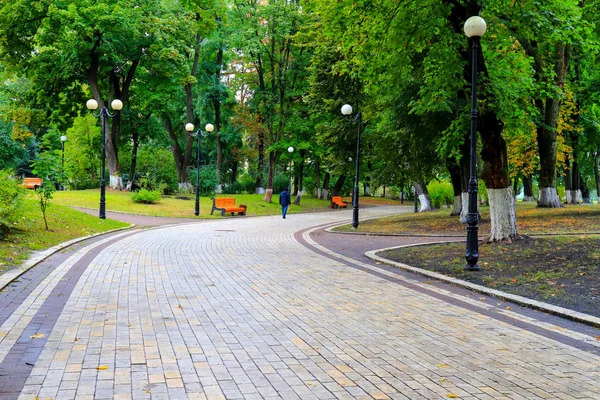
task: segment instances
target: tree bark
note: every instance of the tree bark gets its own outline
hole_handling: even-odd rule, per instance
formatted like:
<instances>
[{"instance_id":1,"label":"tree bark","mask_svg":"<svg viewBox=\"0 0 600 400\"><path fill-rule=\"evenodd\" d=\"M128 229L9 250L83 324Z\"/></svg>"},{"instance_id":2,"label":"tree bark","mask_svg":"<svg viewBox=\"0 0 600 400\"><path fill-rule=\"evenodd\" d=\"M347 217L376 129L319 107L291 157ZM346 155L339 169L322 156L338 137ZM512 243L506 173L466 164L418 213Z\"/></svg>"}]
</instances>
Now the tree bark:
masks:
<instances>
[{"instance_id":1,"label":"tree bark","mask_svg":"<svg viewBox=\"0 0 600 400\"><path fill-rule=\"evenodd\" d=\"M414 186L416 190L420 203L420 207L419 212L433 211L435 209L432 204L425 182L414 182Z\"/></svg>"},{"instance_id":2,"label":"tree bark","mask_svg":"<svg viewBox=\"0 0 600 400\"><path fill-rule=\"evenodd\" d=\"M220 139L221 123L221 100L219 95L215 95L212 100L214 105L215 119L214 123L215 129L215 140L217 156L216 170L218 190L220 193L221 187L221 175L223 159L222 158L222 144ZM215 85L217 86L221 84L221 71L223 59L223 49L221 45L217 53L215 77Z\"/></svg>"},{"instance_id":3,"label":"tree bark","mask_svg":"<svg viewBox=\"0 0 600 400\"><path fill-rule=\"evenodd\" d=\"M269 152L269 163L267 183L267 187L263 201L270 203L272 201L273 187L274 175L276 160L275 161L276 156L275 152Z\"/></svg>"},{"instance_id":4,"label":"tree bark","mask_svg":"<svg viewBox=\"0 0 600 400\"><path fill-rule=\"evenodd\" d=\"M453 209L450 216L460 215L462 209L461 192L462 192L461 185L461 181L460 166L457 161L453 158L447 158L446 163L447 168L449 172L453 189L454 199Z\"/></svg>"},{"instance_id":5,"label":"tree bark","mask_svg":"<svg viewBox=\"0 0 600 400\"><path fill-rule=\"evenodd\" d=\"M173 155L178 175L179 184L179 188L182 189L191 185L187 181L187 168L185 165L185 160L184 153L179 144L177 136L173 127L173 125L169 115L167 113L163 113L162 120L163 126L169 137L171 142L171 151Z\"/></svg>"},{"instance_id":6,"label":"tree bark","mask_svg":"<svg viewBox=\"0 0 600 400\"><path fill-rule=\"evenodd\" d=\"M139 144L139 134L138 130L134 128L132 131L132 139L133 141L131 153L131 167L129 173L129 177L127 185L125 190L132 191L135 177L137 160L137 156Z\"/></svg>"},{"instance_id":7,"label":"tree bark","mask_svg":"<svg viewBox=\"0 0 600 400\"><path fill-rule=\"evenodd\" d=\"M531 175L523 177L523 184L524 196L523 201L526 202L535 201L534 195L533 192L533 177Z\"/></svg>"},{"instance_id":8,"label":"tree bark","mask_svg":"<svg viewBox=\"0 0 600 400\"><path fill-rule=\"evenodd\" d=\"M346 179L346 175L345 174L341 174L343 175L340 175L333 188L332 189L332 194L333 196L337 196L340 195L340 192L344 184Z\"/></svg>"},{"instance_id":9,"label":"tree bark","mask_svg":"<svg viewBox=\"0 0 600 400\"><path fill-rule=\"evenodd\" d=\"M518 237L516 222L515 200L510 187L499 189L488 189L488 195L490 207L490 215L491 225L490 234L487 239L488 243L501 241L510 243L514 239Z\"/></svg>"},{"instance_id":10,"label":"tree bark","mask_svg":"<svg viewBox=\"0 0 600 400\"><path fill-rule=\"evenodd\" d=\"M330 182L330 177L331 177L329 172L326 172L325 175L323 185L321 192L321 195L320 199L322 200L326 200L329 198Z\"/></svg>"},{"instance_id":11,"label":"tree bark","mask_svg":"<svg viewBox=\"0 0 600 400\"><path fill-rule=\"evenodd\" d=\"M540 178L539 182L540 194L538 201L538 207L558 208L563 206L558 196L555 185L556 168L557 134L557 130L561 101L561 97L560 93L564 87L571 54L571 47L563 44L557 44L554 62L555 81L554 84L561 91L543 101L537 101L536 103L542 114L544 116L543 123L538 125L537 130L537 139L540 162Z\"/></svg>"}]
</instances>

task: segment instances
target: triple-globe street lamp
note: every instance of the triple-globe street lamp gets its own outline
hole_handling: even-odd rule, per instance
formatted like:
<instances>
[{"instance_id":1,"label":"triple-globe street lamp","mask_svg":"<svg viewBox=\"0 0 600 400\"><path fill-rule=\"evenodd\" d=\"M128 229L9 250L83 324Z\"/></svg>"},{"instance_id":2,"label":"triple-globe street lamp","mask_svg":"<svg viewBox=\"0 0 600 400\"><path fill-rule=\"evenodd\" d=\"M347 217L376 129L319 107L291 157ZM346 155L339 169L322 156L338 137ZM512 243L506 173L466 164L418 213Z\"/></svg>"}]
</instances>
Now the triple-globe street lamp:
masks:
<instances>
[{"instance_id":1,"label":"triple-globe street lamp","mask_svg":"<svg viewBox=\"0 0 600 400\"><path fill-rule=\"evenodd\" d=\"M478 249L478 212L477 208L478 186L476 174L476 151L477 109L477 58L479 50L480 39L486 33L486 23L480 16L473 16L466 21L464 27L464 31L467 37L471 39L472 47L472 92L470 154L470 176L468 190L468 194L467 239L465 256L467 263L465 267L466 270L476 271L481 269L477 263L479 258Z\"/></svg>"},{"instance_id":2,"label":"triple-globe street lamp","mask_svg":"<svg viewBox=\"0 0 600 400\"><path fill-rule=\"evenodd\" d=\"M360 138L362 123L362 116L359 111L353 119L350 117L352 113L352 107L348 104L343 105L341 110L342 114L348 118L352 122L357 122L358 129L357 136L356 159L355 177L352 202L353 204L353 214L352 225L354 229L358 228L359 224L359 188L358 184L359 174L360 142Z\"/></svg>"},{"instance_id":3,"label":"triple-globe street lamp","mask_svg":"<svg viewBox=\"0 0 600 400\"><path fill-rule=\"evenodd\" d=\"M105 179L105 170L106 148L107 122L108 117L114 117L116 113L111 114L105 104L96 115L94 112L98 108L99 104L95 99L89 99L86 103L86 107L90 110L95 117L100 117L102 128L102 146L101 169L101 187L99 218L106 219ZM121 100L116 99L111 102L111 108L117 112L123 109L123 104Z\"/></svg>"},{"instance_id":4,"label":"triple-globe street lamp","mask_svg":"<svg viewBox=\"0 0 600 400\"><path fill-rule=\"evenodd\" d=\"M200 146L200 139L204 136L204 132L200 129L193 133L195 127L192 123L188 123L184 126L187 132L191 137L197 137L198 139L197 149L196 166L196 189L195 206L195 210L194 215L198 216L200 212L200 205L199 201L200 193ZM214 126L208 122L205 127L206 132L210 133L214 131Z\"/></svg>"}]
</instances>

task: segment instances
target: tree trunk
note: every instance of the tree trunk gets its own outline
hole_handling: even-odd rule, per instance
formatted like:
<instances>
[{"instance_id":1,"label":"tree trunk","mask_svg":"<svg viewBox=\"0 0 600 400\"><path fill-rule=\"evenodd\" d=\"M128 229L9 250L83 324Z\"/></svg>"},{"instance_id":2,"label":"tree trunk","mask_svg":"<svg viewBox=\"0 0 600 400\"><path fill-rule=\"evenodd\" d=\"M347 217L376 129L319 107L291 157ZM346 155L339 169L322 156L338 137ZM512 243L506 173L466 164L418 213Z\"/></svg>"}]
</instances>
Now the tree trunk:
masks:
<instances>
[{"instance_id":1,"label":"tree trunk","mask_svg":"<svg viewBox=\"0 0 600 400\"><path fill-rule=\"evenodd\" d=\"M239 163L239 150L237 147L233 147L232 152L233 157L232 164L232 169L230 181L232 185L236 182L237 178Z\"/></svg>"},{"instance_id":2,"label":"tree trunk","mask_svg":"<svg viewBox=\"0 0 600 400\"><path fill-rule=\"evenodd\" d=\"M276 160L275 161L276 156L275 152L269 152L269 163L267 183L267 188L263 200L270 203L272 200L274 175Z\"/></svg>"},{"instance_id":3,"label":"tree trunk","mask_svg":"<svg viewBox=\"0 0 600 400\"><path fill-rule=\"evenodd\" d=\"M595 152L594 157L594 172L596 187L596 193L598 197L598 202L600 205L600 152L600 148Z\"/></svg>"},{"instance_id":4,"label":"tree trunk","mask_svg":"<svg viewBox=\"0 0 600 400\"><path fill-rule=\"evenodd\" d=\"M546 99L545 104L541 101L536 102L544 117L543 123L538 125L537 130L537 139L540 162L540 178L539 182L540 194L538 201L538 207L558 208L563 206L560 201L555 187L557 139L557 130L561 99L561 93L557 93L552 97ZM561 92L564 86L571 53L570 47L563 44L558 44L556 48L555 61L555 85Z\"/></svg>"},{"instance_id":5,"label":"tree trunk","mask_svg":"<svg viewBox=\"0 0 600 400\"><path fill-rule=\"evenodd\" d=\"M533 193L533 179L531 175L523 177L524 198L523 199L524 202L530 202L535 201L535 199Z\"/></svg>"},{"instance_id":6,"label":"tree trunk","mask_svg":"<svg viewBox=\"0 0 600 400\"><path fill-rule=\"evenodd\" d=\"M171 149L174 159L178 175L179 184L179 188L181 189L189 185L187 172L187 168L184 164L184 155L182 150L179 144L178 139L173 127L170 117L167 113L164 113L162 117L163 126L169 137L171 142Z\"/></svg>"},{"instance_id":7,"label":"tree trunk","mask_svg":"<svg viewBox=\"0 0 600 400\"><path fill-rule=\"evenodd\" d=\"M263 185L264 184L263 179L264 167L265 161L264 146L265 134L263 129L259 127L258 136L257 146L258 154L258 159L256 183L256 194L264 194L265 192Z\"/></svg>"},{"instance_id":8,"label":"tree trunk","mask_svg":"<svg viewBox=\"0 0 600 400\"><path fill-rule=\"evenodd\" d=\"M461 183L460 166L454 158L448 158L446 161L446 165L448 170L450 174L454 197L453 209L450 215L453 216L460 215L462 209L461 192Z\"/></svg>"},{"instance_id":9,"label":"tree trunk","mask_svg":"<svg viewBox=\"0 0 600 400\"><path fill-rule=\"evenodd\" d=\"M325 175L323 185L321 192L321 195L320 199L322 200L326 200L329 198L330 182L330 173L326 171Z\"/></svg>"},{"instance_id":10,"label":"tree trunk","mask_svg":"<svg viewBox=\"0 0 600 400\"><path fill-rule=\"evenodd\" d=\"M430 197L425 183L421 182L413 182L420 202L420 207L419 212L433 211L435 209L432 205Z\"/></svg>"},{"instance_id":11,"label":"tree trunk","mask_svg":"<svg viewBox=\"0 0 600 400\"><path fill-rule=\"evenodd\" d=\"M317 159L315 162L315 178L316 192L316 196L319 200L321 197L321 178L320 173L321 175L320 167L320 163Z\"/></svg>"},{"instance_id":12,"label":"tree trunk","mask_svg":"<svg viewBox=\"0 0 600 400\"><path fill-rule=\"evenodd\" d=\"M220 192L222 187L221 185L222 157L222 144L220 139L221 123L221 99L219 95L217 95L212 98L213 102L215 115L214 127L215 125L215 140L217 156L216 172L217 178L217 191ZM215 85L217 86L221 84L221 71L223 59L223 48L220 47L217 54L215 77Z\"/></svg>"},{"instance_id":13,"label":"tree trunk","mask_svg":"<svg viewBox=\"0 0 600 400\"><path fill-rule=\"evenodd\" d=\"M588 189L586 182L580 177L579 176L580 188L580 195L583 202L583 203L587 204L591 203L589 187Z\"/></svg>"},{"instance_id":14,"label":"tree trunk","mask_svg":"<svg viewBox=\"0 0 600 400\"><path fill-rule=\"evenodd\" d=\"M340 175L333 188L332 189L332 195L335 196L339 196L340 194L340 192L344 184L346 179L346 175L345 174L341 174L343 175Z\"/></svg>"},{"instance_id":15,"label":"tree trunk","mask_svg":"<svg viewBox=\"0 0 600 400\"><path fill-rule=\"evenodd\" d=\"M488 243L501 241L511 243L518 235L516 225L516 215L514 198L510 187L500 189L488 189L488 196L489 200L491 225L490 234L487 239Z\"/></svg>"},{"instance_id":16,"label":"tree trunk","mask_svg":"<svg viewBox=\"0 0 600 400\"><path fill-rule=\"evenodd\" d=\"M137 129L132 129L132 137L133 143L131 153L131 167L129 173L129 179L126 188L127 191L132 191L136 171L137 155L139 144L139 133Z\"/></svg>"}]
</instances>

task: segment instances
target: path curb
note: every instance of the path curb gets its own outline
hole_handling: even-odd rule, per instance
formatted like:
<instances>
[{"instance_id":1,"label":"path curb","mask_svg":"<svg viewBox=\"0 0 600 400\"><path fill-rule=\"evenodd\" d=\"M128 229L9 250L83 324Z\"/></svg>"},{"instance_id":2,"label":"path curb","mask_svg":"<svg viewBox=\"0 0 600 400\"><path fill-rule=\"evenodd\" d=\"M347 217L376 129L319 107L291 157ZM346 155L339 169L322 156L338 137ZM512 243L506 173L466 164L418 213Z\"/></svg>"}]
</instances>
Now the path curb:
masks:
<instances>
[{"instance_id":1,"label":"path curb","mask_svg":"<svg viewBox=\"0 0 600 400\"><path fill-rule=\"evenodd\" d=\"M0 278L0 290L4 289L9 284L14 280L53 254L72 245L92 238L117 232L134 228L136 224L130 224L129 226L115 229L103 232L76 238L59 244L42 251L36 252L36 254L25 261L18 267L1 275Z\"/></svg>"},{"instance_id":2,"label":"path curb","mask_svg":"<svg viewBox=\"0 0 600 400\"><path fill-rule=\"evenodd\" d=\"M379 252L401 248L437 244L435 243L422 243L385 248L366 252L365 256L378 262L389 265L414 273L458 286L499 299L512 302L522 306L542 311L568 319L596 327L600 327L600 318L543 302L489 288L420 268L413 267L409 265L390 260L376 255ZM446 242L437 242L441 244Z\"/></svg>"}]
</instances>

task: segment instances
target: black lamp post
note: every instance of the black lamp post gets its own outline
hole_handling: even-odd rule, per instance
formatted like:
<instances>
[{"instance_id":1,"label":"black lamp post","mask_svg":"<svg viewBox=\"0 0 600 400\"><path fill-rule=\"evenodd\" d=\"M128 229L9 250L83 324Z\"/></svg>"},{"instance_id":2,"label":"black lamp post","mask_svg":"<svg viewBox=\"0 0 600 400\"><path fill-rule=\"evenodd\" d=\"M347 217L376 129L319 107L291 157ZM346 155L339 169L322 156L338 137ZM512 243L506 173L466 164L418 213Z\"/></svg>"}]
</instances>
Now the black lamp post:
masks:
<instances>
[{"instance_id":1,"label":"black lamp post","mask_svg":"<svg viewBox=\"0 0 600 400\"><path fill-rule=\"evenodd\" d=\"M198 137L197 153L196 164L196 189L195 206L195 210L194 215L198 216L200 212L200 206L199 202L200 192L200 173L199 169L200 157L200 140L204 135L200 128L194 133L194 126L192 123L188 123L184 126L186 130L191 137ZM214 126L210 123L205 126L205 131L209 133L214 130Z\"/></svg>"},{"instance_id":2,"label":"black lamp post","mask_svg":"<svg viewBox=\"0 0 600 400\"><path fill-rule=\"evenodd\" d=\"M290 192L290 196L292 191L292 163L293 157L294 147L290 146L287 150L290 155L289 170L289 184L288 184Z\"/></svg>"},{"instance_id":3,"label":"black lamp post","mask_svg":"<svg viewBox=\"0 0 600 400\"><path fill-rule=\"evenodd\" d=\"M359 222L359 188L358 184L359 174L360 142L360 138L362 123L362 116L359 111L354 119L348 118L353 122L357 122L358 129L357 136L356 161L355 177L353 193L353 216L352 225L354 229L358 228ZM342 114L348 117L352 114L352 108L349 104L344 104L341 110Z\"/></svg>"},{"instance_id":4,"label":"black lamp post","mask_svg":"<svg viewBox=\"0 0 600 400\"><path fill-rule=\"evenodd\" d=\"M62 154L61 173L61 180L60 189L64 191L64 155L65 143L67 140L67 136L64 135L60 137L62 149Z\"/></svg>"},{"instance_id":5,"label":"black lamp post","mask_svg":"<svg viewBox=\"0 0 600 400\"><path fill-rule=\"evenodd\" d=\"M90 110L95 117L101 117L102 133L102 146L101 169L101 190L100 203L99 218L105 219L106 217L105 181L105 170L106 148L107 122L107 117L114 117L116 113L111 114L106 106L102 107L98 114L92 112L98 108L98 102L94 99L89 99L86 103L86 107ZM112 109L116 111L121 111L123 104L120 99L116 99L111 102Z\"/></svg>"},{"instance_id":6,"label":"black lamp post","mask_svg":"<svg viewBox=\"0 0 600 400\"><path fill-rule=\"evenodd\" d=\"M467 262L465 269L472 271L481 270L477 263L479 258L478 247L478 212L477 208L478 186L476 174L476 152L477 108L477 59L479 48L480 39L484 34L486 30L486 23L481 17L473 16L466 21L464 27L465 34L471 39L472 45L472 97L471 120L470 157L470 176L468 190L468 196L467 237L465 258Z\"/></svg>"}]
</instances>

